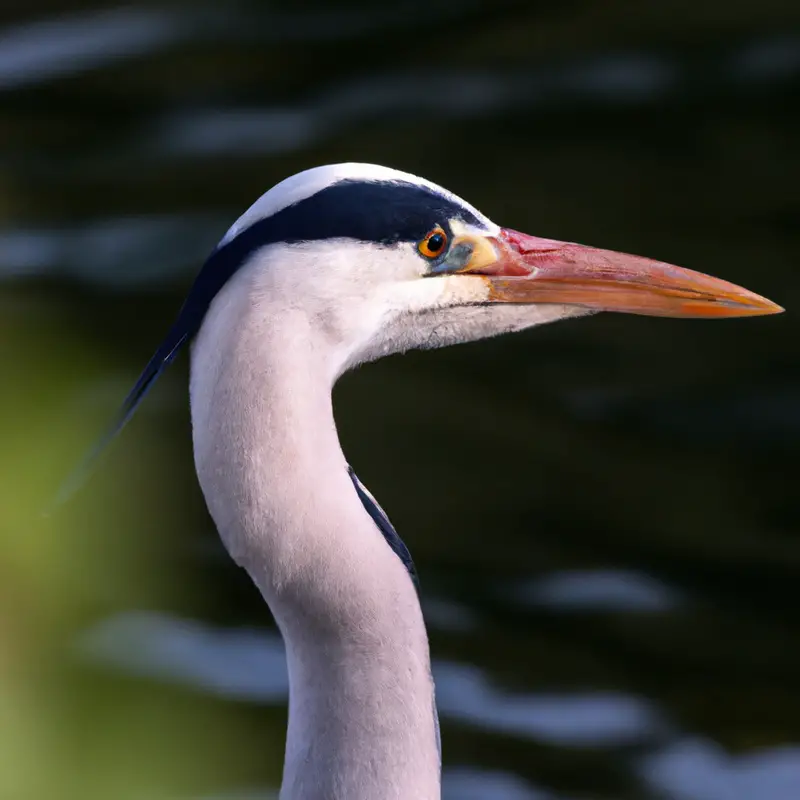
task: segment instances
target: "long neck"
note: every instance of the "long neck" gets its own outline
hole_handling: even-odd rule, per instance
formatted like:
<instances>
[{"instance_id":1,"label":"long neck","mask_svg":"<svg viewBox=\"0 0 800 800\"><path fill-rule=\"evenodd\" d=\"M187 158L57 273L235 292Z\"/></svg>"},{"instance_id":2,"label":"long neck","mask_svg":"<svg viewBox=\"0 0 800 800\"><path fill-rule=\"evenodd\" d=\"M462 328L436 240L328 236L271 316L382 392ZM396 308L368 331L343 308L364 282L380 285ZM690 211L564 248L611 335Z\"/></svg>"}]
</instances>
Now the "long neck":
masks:
<instances>
[{"instance_id":1,"label":"long neck","mask_svg":"<svg viewBox=\"0 0 800 800\"><path fill-rule=\"evenodd\" d=\"M251 299L246 287L239 286L216 299L203 325L192 353L191 399L196 467L209 510L232 557L249 572L269 605L286 642L290 682L290 701L282 800L436 800L440 795L433 692L426 632L415 589L405 569L373 523L355 493L337 437L331 406L331 388L337 369L335 354L303 313L273 310Z\"/></svg>"}]
</instances>

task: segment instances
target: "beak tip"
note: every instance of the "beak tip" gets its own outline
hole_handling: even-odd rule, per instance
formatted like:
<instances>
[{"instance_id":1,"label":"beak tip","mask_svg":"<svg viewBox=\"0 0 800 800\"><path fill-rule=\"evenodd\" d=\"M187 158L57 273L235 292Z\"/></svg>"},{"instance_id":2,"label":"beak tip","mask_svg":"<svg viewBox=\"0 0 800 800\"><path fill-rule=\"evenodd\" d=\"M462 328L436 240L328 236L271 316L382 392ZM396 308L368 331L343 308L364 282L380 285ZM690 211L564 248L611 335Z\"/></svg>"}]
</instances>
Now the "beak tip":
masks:
<instances>
[{"instance_id":1,"label":"beak tip","mask_svg":"<svg viewBox=\"0 0 800 800\"><path fill-rule=\"evenodd\" d=\"M764 297L756 295L750 295L747 299L747 304L740 307L743 312L751 316L762 316L779 314L784 313L785 309L772 301Z\"/></svg>"},{"instance_id":2,"label":"beak tip","mask_svg":"<svg viewBox=\"0 0 800 800\"><path fill-rule=\"evenodd\" d=\"M775 314L780 314L785 312L785 308L773 302L768 301L769 305L769 309L766 313Z\"/></svg>"}]
</instances>

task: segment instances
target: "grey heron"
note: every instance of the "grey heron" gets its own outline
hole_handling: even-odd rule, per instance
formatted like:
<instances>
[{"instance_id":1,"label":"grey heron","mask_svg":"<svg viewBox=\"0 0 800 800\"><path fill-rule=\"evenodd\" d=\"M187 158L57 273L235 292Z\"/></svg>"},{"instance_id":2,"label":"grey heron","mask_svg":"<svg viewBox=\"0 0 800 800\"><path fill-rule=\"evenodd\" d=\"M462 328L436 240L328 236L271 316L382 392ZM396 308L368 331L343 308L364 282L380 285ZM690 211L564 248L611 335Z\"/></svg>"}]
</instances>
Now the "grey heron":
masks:
<instances>
[{"instance_id":1,"label":"grey heron","mask_svg":"<svg viewBox=\"0 0 800 800\"><path fill-rule=\"evenodd\" d=\"M417 176L370 164L339 164L311 169L284 180L265 193L230 228L200 271L175 322L124 403L112 436L125 424L151 385L184 345L191 342L190 398L195 466L207 506L228 552L249 574L266 601L285 640L290 682L289 715L281 796L282 800L433 800L441 795L439 735L428 642L410 554L388 519L347 463L338 439L331 399L332 384L350 367L410 348L435 348L603 310L675 317L728 317L777 313L783 309L768 300L722 280L653 260L528 235L501 227L459 197Z\"/></svg>"}]
</instances>

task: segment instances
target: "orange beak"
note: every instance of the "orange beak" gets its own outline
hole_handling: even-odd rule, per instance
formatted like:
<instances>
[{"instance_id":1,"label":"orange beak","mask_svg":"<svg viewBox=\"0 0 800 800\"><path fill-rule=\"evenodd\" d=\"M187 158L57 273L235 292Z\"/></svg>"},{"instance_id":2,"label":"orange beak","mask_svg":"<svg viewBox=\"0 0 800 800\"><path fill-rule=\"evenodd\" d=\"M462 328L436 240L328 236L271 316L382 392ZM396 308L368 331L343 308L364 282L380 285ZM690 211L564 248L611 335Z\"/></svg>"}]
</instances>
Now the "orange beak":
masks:
<instances>
[{"instance_id":1,"label":"orange beak","mask_svg":"<svg viewBox=\"0 0 800 800\"><path fill-rule=\"evenodd\" d=\"M498 237L484 240L473 252L473 258L457 272L482 276L489 286L489 302L520 303L548 303L580 306L597 310L656 316L709 318L765 315L780 313L784 309L769 300L733 284L701 273L642 257L570 243L534 237L508 229L502 229Z\"/></svg>"}]
</instances>

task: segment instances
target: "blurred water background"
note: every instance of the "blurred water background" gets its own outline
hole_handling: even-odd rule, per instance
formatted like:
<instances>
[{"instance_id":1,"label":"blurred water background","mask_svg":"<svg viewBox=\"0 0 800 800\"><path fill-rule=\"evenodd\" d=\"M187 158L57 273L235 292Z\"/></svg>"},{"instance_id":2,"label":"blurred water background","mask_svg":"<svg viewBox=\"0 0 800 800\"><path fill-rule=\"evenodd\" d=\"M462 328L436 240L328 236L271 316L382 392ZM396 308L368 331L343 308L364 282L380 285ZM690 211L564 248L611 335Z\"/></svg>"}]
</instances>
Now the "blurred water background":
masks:
<instances>
[{"instance_id":1,"label":"blurred water background","mask_svg":"<svg viewBox=\"0 0 800 800\"><path fill-rule=\"evenodd\" d=\"M799 249L800 175L800 5L794 0L565 1L405 0L394 2L134 2L121 6L61 0L3 0L0 20L0 798L12 800L272 798L281 770L287 686L282 646L260 597L222 550L202 502L191 464L185 358L168 372L82 493L61 512L45 520L37 512L114 410L168 326L196 269L229 224L266 188L302 168L340 160L374 161L421 174L461 194L502 224L540 235L650 255L739 282L789 308L781 317L725 322L687 322L603 315L495 341L389 359L344 378L335 395L344 450L408 543L420 570L442 715L446 800L796 800L800 795L800 479Z\"/></svg>"}]
</instances>

